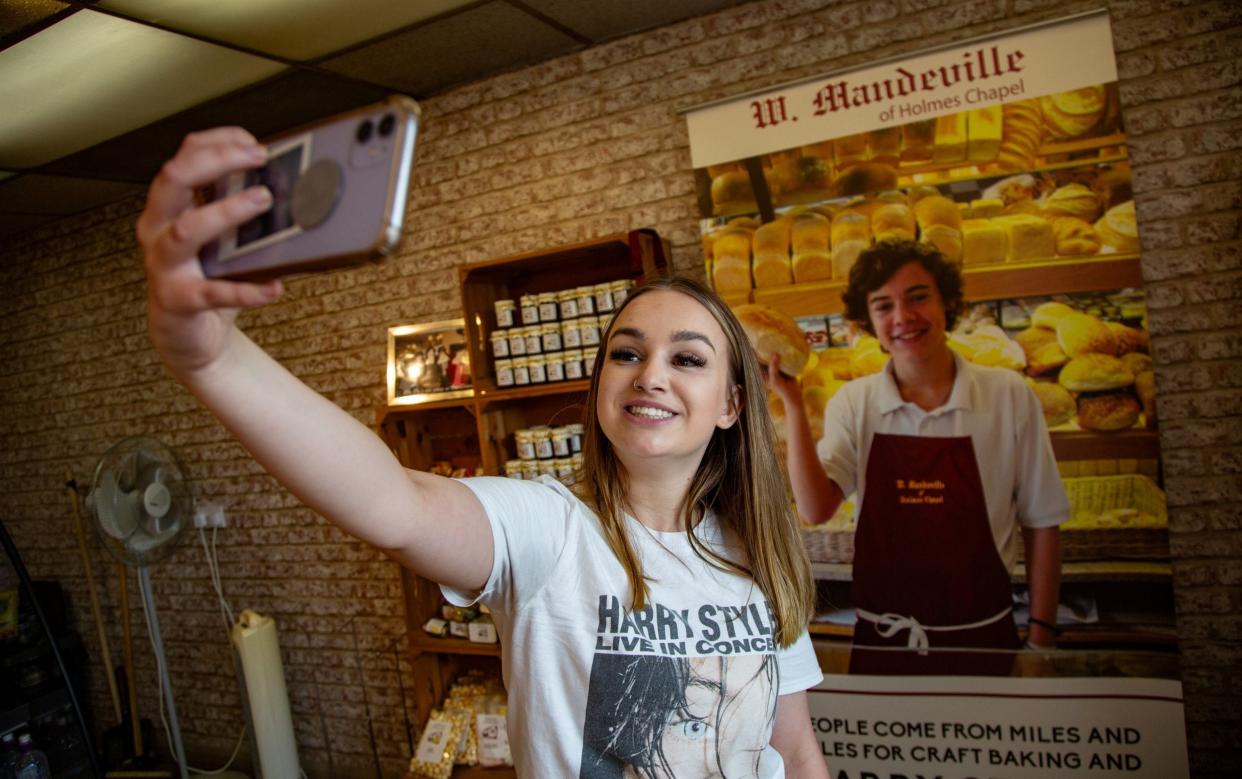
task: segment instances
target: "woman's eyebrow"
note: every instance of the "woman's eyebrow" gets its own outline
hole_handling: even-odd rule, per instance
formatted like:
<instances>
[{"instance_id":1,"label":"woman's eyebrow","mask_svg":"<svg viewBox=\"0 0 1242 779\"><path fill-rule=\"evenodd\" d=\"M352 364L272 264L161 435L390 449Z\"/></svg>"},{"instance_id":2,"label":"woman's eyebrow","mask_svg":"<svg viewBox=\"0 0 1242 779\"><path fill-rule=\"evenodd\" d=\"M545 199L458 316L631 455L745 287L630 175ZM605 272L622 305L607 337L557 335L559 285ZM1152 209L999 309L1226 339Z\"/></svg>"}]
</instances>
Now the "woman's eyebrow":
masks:
<instances>
[{"instance_id":1,"label":"woman's eyebrow","mask_svg":"<svg viewBox=\"0 0 1242 779\"><path fill-rule=\"evenodd\" d=\"M704 334L690 330L682 330L674 333L671 339L675 342L694 340L699 340L706 344L714 353L716 350L710 339Z\"/></svg>"}]
</instances>

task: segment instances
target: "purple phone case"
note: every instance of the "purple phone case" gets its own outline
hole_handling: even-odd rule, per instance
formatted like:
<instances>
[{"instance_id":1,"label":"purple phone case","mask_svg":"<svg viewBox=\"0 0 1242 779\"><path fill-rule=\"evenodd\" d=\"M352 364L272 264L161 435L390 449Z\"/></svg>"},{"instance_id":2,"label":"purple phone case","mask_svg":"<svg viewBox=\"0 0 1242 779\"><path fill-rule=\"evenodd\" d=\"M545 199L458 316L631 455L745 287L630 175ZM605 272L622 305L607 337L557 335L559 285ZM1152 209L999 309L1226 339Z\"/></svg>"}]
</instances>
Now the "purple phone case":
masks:
<instances>
[{"instance_id":1,"label":"purple phone case","mask_svg":"<svg viewBox=\"0 0 1242 779\"><path fill-rule=\"evenodd\" d=\"M257 280L348 265L378 259L394 250L400 241L417 129L418 105L408 98L395 95L382 103L363 107L267 140L269 149L278 150L286 143L311 135L308 150L302 161L302 174L321 159L336 160L342 174L334 206L323 221L307 229L291 226L286 237L261 239L239 249L231 248L236 232L203 248L199 258L206 277ZM361 123L369 119L375 127L386 114L396 117L392 134L382 138L375 131L366 143L359 143L356 130ZM226 178L216 183L216 192L240 191L238 181ZM279 201L272 209L282 208Z\"/></svg>"}]
</instances>

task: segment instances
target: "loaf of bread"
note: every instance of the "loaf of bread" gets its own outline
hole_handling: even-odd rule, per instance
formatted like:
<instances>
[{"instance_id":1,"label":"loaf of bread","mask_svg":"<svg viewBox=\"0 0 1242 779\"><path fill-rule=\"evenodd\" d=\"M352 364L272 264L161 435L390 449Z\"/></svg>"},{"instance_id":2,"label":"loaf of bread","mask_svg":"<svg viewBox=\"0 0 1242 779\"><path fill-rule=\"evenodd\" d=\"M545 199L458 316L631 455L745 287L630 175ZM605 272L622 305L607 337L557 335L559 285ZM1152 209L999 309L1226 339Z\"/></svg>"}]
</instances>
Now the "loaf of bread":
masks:
<instances>
[{"instance_id":1,"label":"loaf of bread","mask_svg":"<svg viewBox=\"0 0 1242 779\"><path fill-rule=\"evenodd\" d=\"M1139 246L1134 201L1130 200L1110 209L1095 223L1095 228L1103 243L1112 247L1117 253L1134 253L1139 251Z\"/></svg>"},{"instance_id":2,"label":"loaf of bread","mask_svg":"<svg viewBox=\"0 0 1242 779\"><path fill-rule=\"evenodd\" d=\"M873 235L876 241L887 240L911 240L915 239L916 222L913 210L904 203L891 202L880 206L873 213L871 219L871 227Z\"/></svg>"},{"instance_id":3,"label":"loaf of bread","mask_svg":"<svg viewBox=\"0 0 1242 779\"><path fill-rule=\"evenodd\" d=\"M1061 370L1058 379L1065 388L1074 392L1091 392L1120 389L1131 386L1134 382L1134 376L1119 359L1110 355L1092 353L1072 358Z\"/></svg>"},{"instance_id":4,"label":"loaf of bread","mask_svg":"<svg viewBox=\"0 0 1242 779\"><path fill-rule=\"evenodd\" d=\"M852 209L839 212L832 221L830 233L831 245L835 246L846 241L855 240L870 243L872 237L870 220L867 216Z\"/></svg>"},{"instance_id":5,"label":"loaf of bread","mask_svg":"<svg viewBox=\"0 0 1242 779\"><path fill-rule=\"evenodd\" d=\"M763 362L769 362L775 354L779 356L781 371L790 376L796 376L802 371L810 354L810 350L802 331L794 320L779 310L758 304L745 304L733 309L755 351Z\"/></svg>"},{"instance_id":6,"label":"loaf of bread","mask_svg":"<svg viewBox=\"0 0 1242 779\"><path fill-rule=\"evenodd\" d=\"M833 278L840 280L848 280L850 271L861 252L870 247L871 242L851 239L833 243L832 256Z\"/></svg>"},{"instance_id":7,"label":"loaf of bread","mask_svg":"<svg viewBox=\"0 0 1242 779\"><path fill-rule=\"evenodd\" d=\"M712 263L712 281L714 289L722 295L742 293L749 291L752 287L751 263L749 258L743 259L735 257L717 257Z\"/></svg>"},{"instance_id":8,"label":"loaf of bread","mask_svg":"<svg viewBox=\"0 0 1242 779\"><path fill-rule=\"evenodd\" d=\"M1008 252L1007 236L1003 228L987 219L969 219L962 222L963 252L963 264L970 265L1004 262Z\"/></svg>"},{"instance_id":9,"label":"loaf of bread","mask_svg":"<svg viewBox=\"0 0 1242 779\"><path fill-rule=\"evenodd\" d=\"M996 159L1002 139L1003 129L1003 113L1000 104L983 108L970 110L967 114L967 130L968 136L967 159L973 162L986 162Z\"/></svg>"},{"instance_id":10,"label":"loaf of bread","mask_svg":"<svg viewBox=\"0 0 1242 779\"><path fill-rule=\"evenodd\" d=\"M873 193L896 188L898 184L897 170L893 167L869 162L864 162L852 166L840 173L832 186L833 197L845 197Z\"/></svg>"},{"instance_id":11,"label":"loaf of bread","mask_svg":"<svg viewBox=\"0 0 1242 779\"><path fill-rule=\"evenodd\" d=\"M792 250L794 254L810 252L827 253L830 245L830 221L825 215L812 211L805 211L792 218L791 239Z\"/></svg>"},{"instance_id":12,"label":"loaf of bread","mask_svg":"<svg viewBox=\"0 0 1242 779\"><path fill-rule=\"evenodd\" d=\"M1093 255L1099 252L1101 243L1097 233L1089 223L1078 218L1061 216L1051 219L1052 228L1056 238L1057 255L1068 256L1076 256Z\"/></svg>"},{"instance_id":13,"label":"loaf of bread","mask_svg":"<svg viewBox=\"0 0 1242 779\"><path fill-rule=\"evenodd\" d=\"M925 228L921 231L919 240L935 247L946 260L957 263L961 263L963 258L963 243L962 230L944 225L932 225Z\"/></svg>"},{"instance_id":14,"label":"loaf of bread","mask_svg":"<svg viewBox=\"0 0 1242 779\"><path fill-rule=\"evenodd\" d=\"M1004 202L1000 197L995 198L981 198L971 201L970 206L970 216L974 219L987 219L1004 214Z\"/></svg>"},{"instance_id":15,"label":"loaf of bread","mask_svg":"<svg viewBox=\"0 0 1242 779\"><path fill-rule=\"evenodd\" d=\"M1055 257L1057 244L1051 224L1044 218L1030 214L1010 214L992 220L1000 225L1005 230L1007 239L1007 250L1006 259L1012 262Z\"/></svg>"},{"instance_id":16,"label":"loaf of bread","mask_svg":"<svg viewBox=\"0 0 1242 779\"><path fill-rule=\"evenodd\" d=\"M1086 395L1078 397L1077 406L1078 425L1085 429L1106 432L1118 431L1132 427L1138 419L1142 409L1140 403L1134 396L1127 393L1108 393L1099 395Z\"/></svg>"},{"instance_id":17,"label":"loaf of bread","mask_svg":"<svg viewBox=\"0 0 1242 779\"><path fill-rule=\"evenodd\" d=\"M791 219L782 217L762 225L754 231L752 238L752 249L754 256L778 254L788 256L790 252L791 228Z\"/></svg>"},{"instance_id":18,"label":"loaf of bread","mask_svg":"<svg viewBox=\"0 0 1242 779\"><path fill-rule=\"evenodd\" d=\"M1051 330L1055 333L1057 327L1062 319L1071 314L1078 313L1071 307L1061 302L1050 301L1037 307L1031 314L1031 324L1036 327L1046 328Z\"/></svg>"},{"instance_id":19,"label":"loaf of bread","mask_svg":"<svg viewBox=\"0 0 1242 779\"><path fill-rule=\"evenodd\" d=\"M1061 318L1056 327L1058 341L1061 347L1071 358L1092 353L1113 356L1116 352L1116 341L1111 328L1097 317L1081 313L1075 312Z\"/></svg>"},{"instance_id":20,"label":"loaf of bread","mask_svg":"<svg viewBox=\"0 0 1242 779\"><path fill-rule=\"evenodd\" d=\"M964 161L966 157L967 129L967 119L966 112L936 117L935 136L935 143L933 151L933 160L937 163L948 163Z\"/></svg>"},{"instance_id":21,"label":"loaf of bread","mask_svg":"<svg viewBox=\"0 0 1242 779\"><path fill-rule=\"evenodd\" d=\"M870 131L866 133L869 157L872 162L895 167L900 163L901 139L901 129L898 125Z\"/></svg>"},{"instance_id":22,"label":"loaf of bread","mask_svg":"<svg viewBox=\"0 0 1242 779\"><path fill-rule=\"evenodd\" d=\"M728 170L713 179L711 187L711 199L717 214L721 214L740 211L752 211L756 209L755 199L748 175L744 171L734 170Z\"/></svg>"},{"instance_id":23,"label":"loaf of bread","mask_svg":"<svg viewBox=\"0 0 1242 779\"><path fill-rule=\"evenodd\" d=\"M1057 383L1048 381L1031 382L1032 388L1040 402L1047 428L1052 428L1070 421L1075 415L1077 411L1076 403L1070 392Z\"/></svg>"},{"instance_id":24,"label":"loaf of bread","mask_svg":"<svg viewBox=\"0 0 1242 779\"><path fill-rule=\"evenodd\" d=\"M1053 190L1042 202L1042 209L1048 217L1064 216L1077 218L1089 222L1094 220L1099 216L1101 209L1100 201L1096 193L1080 183L1071 183Z\"/></svg>"},{"instance_id":25,"label":"loaf of bread","mask_svg":"<svg viewBox=\"0 0 1242 779\"><path fill-rule=\"evenodd\" d=\"M962 220L961 211L956 203L952 199L936 194L919 198L914 206L914 212L918 226L922 231L932 226L946 226L960 231Z\"/></svg>"}]
</instances>

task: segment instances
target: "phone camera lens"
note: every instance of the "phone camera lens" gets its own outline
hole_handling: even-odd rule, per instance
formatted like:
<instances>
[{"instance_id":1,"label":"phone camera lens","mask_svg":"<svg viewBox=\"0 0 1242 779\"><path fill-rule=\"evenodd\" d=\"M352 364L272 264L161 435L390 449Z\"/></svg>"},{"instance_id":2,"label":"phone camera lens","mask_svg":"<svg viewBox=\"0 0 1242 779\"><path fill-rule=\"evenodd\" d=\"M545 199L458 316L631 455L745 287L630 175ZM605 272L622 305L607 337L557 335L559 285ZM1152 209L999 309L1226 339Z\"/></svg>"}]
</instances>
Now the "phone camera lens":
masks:
<instances>
[{"instance_id":1,"label":"phone camera lens","mask_svg":"<svg viewBox=\"0 0 1242 779\"><path fill-rule=\"evenodd\" d=\"M368 119L363 121L358 127L356 133L356 138L359 143L365 143L371 138L373 130L372 122Z\"/></svg>"},{"instance_id":2,"label":"phone camera lens","mask_svg":"<svg viewBox=\"0 0 1242 779\"><path fill-rule=\"evenodd\" d=\"M378 125L378 133L380 137L387 137L391 135L395 127L395 117L391 114L387 114L383 116Z\"/></svg>"}]
</instances>

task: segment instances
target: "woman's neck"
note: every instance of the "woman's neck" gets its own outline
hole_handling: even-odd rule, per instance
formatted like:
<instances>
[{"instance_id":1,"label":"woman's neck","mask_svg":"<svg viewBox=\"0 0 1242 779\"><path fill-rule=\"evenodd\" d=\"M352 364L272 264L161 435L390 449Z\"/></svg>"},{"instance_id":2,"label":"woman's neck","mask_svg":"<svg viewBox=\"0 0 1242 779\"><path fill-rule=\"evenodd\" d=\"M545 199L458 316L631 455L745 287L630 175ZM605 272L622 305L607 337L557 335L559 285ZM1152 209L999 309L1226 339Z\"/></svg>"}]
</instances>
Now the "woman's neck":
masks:
<instances>
[{"instance_id":1,"label":"woman's neck","mask_svg":"<svg viewBox=\"0 0 1242 779\"><path fill-rule=\"evenodd\" d=\"M682 522L682 512L689 490L690 480L680 475L675 477L665 476L654 478L649 475L643 478L636 478L631 474L625 497L627 508L634 518L650 530L661 532L679 531L684 529Z\"/></svg>"},{"instance_id":2,"label":"woman's neck","mask_svg":"<svg viewBox=\"0 0 1242 779\"><path fill-rule=\"evenodd\" d=\"M894 374L901 397L908 402L914 403L925 411L930 411L944 405L951 395L956 377L956 364L952 351L946 346L924 360L913 362L894 362Z\"/></svg>"}]
</instances>

